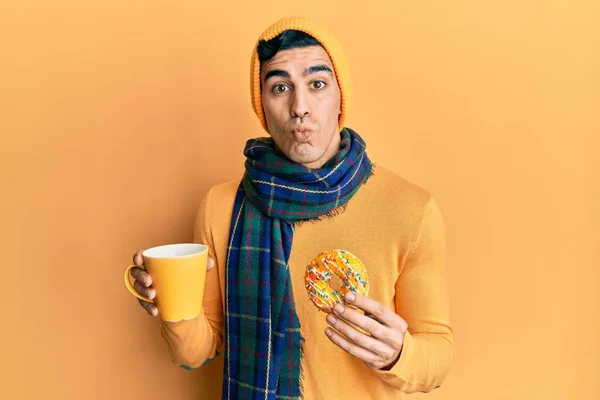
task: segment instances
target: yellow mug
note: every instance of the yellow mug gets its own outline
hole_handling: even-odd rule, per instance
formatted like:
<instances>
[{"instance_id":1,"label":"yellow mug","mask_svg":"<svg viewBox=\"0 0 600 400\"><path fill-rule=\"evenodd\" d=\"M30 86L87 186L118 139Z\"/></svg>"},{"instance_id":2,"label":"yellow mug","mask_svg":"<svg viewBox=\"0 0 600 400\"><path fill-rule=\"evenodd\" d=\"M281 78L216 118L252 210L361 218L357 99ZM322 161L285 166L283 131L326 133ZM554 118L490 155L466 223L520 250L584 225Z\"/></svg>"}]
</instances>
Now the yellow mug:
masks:
<instances>
[{"instance_id":1,"label":"yellow mug","mask_svg":"<svg viewBox=\"0 0 600 400\"><path fill-rule=\"evenodd\" d=\"M208 247L201 244L181 243L160 246L147 249L142 252L144 264L141 268L145 269L152 277L152 286L156 292L156 297L152 300L145 298L136 291L131 282L130 271L137 265L131 265L126 269L124 278L126 287L133 295L142 300L156 304L161 319L168 321L176 321L193 319L201 313L208 258Z\"/></svg>"}]
</instances>

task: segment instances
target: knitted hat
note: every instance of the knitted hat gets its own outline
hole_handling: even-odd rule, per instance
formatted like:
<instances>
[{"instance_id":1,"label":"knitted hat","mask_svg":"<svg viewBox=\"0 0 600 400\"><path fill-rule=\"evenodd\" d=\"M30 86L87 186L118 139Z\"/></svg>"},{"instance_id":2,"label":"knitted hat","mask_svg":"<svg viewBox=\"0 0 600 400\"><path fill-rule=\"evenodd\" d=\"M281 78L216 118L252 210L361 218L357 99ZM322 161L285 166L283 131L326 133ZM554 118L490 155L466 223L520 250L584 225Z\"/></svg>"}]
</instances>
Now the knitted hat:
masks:
<instances>
[{"instance_id":1,"label":"knitted hat","mask_svg":"<svg viewBox=\"0 0 600 400\"><path fill-rule=\"evenodd\" d=\"M338 120L340 129L344 127L344 122L352 97L352 85L349 64L345 54L340 44L327 29L313 21L300 17L284 17L270 26L259 36L254 47L251 60L250 85L252 106L260 121L264 129L268 131L262 104L261 93L261 87L260 64L257 47L261 40L269 40L274 38L286 30L297 30L302 31L311 36L319 42L327 52L332 62L340 90L341 104L341 113Z\"/></svg>"}]
</instances>

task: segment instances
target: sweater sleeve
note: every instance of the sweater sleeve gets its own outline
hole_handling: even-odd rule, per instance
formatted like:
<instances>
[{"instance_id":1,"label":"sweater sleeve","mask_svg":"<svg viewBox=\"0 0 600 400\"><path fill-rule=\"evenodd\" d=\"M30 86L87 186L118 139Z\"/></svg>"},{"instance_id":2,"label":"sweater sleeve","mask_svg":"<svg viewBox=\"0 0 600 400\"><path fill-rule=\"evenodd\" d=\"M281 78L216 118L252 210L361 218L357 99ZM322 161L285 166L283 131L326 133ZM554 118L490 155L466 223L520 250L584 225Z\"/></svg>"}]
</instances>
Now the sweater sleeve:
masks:
<instances>
[{"instance_id":1,"label":"sweater sleeve","mask_svg":"<svg viewBox=\"0 0 600 400\"><path fill-rule=\"evenodd\" d=\"M408 327L400 357L394 366L388 371L377 371L380 378L397 389L406 393L421 392L429 392L440 386L447 376L454 358L454 341L449 315L449 298L446 279L445 252L445 225L438 205L431 196L424 209L415 243L403 266L395 287L395 299L396 311L407 323Z\"/></svg>"},{"instance_id":2,"label":"sweater sleeve","mask_svg":"<svg viewBox=\"0 0 600 400\"><path fill-rule=\"evenodd\" d=\"M219 265L217 265L211 271L207 272L203 302L202 313L194 319L175 322L161 321L161 335L173 362L185 369L197 368L203 365L218 355L223 342L223 316L221 287L219 283ZM210 213L210 191L202 200L197 214L194 229L194 242L204 244L209 247L209 255L216 263L217 258L214 251L214 244L207 218Z\"/></svg>"}]
</instances>

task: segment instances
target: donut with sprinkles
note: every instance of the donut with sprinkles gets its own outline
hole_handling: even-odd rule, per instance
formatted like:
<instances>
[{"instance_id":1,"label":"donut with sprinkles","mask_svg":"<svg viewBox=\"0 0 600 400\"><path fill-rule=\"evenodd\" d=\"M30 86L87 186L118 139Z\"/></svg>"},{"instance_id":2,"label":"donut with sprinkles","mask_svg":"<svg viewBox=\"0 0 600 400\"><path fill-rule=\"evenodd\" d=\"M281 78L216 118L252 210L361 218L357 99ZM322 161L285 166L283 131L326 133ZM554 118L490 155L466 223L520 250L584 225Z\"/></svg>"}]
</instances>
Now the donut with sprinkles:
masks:
<instances>
[{"instance_id":1,"label":"donut with sprinkles","mask_svg":"<svg viewBox=\"0 0 600 400\"><path fill-rule=\"evenodd\" d=\"M361 261L353 254L345 250L326 250L314 258L307 266L304 277L305 285L309 298L320 312L331 313L336 303L341 303L348 305L344 299L344 295L350 291L354 291L367 296L369 289L367 270ZM338 290L334 290L330 285L330 281L333 276L337 276L342 282L342 287Z\"/></svg>"}]
</instances>

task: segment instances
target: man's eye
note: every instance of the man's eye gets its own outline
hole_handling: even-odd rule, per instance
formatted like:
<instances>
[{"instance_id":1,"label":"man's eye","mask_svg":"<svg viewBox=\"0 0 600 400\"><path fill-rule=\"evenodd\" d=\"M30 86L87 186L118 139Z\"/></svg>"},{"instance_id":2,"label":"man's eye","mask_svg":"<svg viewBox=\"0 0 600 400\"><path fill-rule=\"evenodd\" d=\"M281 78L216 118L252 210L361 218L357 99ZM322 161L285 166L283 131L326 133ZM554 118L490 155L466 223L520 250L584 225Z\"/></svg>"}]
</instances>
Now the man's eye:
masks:
<instances>
[{"instance_id":1,"label":"man's eye","mask_svg":"<svg viewBox=\"0 0 600 400\"><path fill-rule=\"evenodd\" d=\"M273 91L276 93L283 93L287 91L288 89L286 85L280 84L278 84L273 87Z\"/></svg>"},{"instance_id":2,"label":"man's eye","mask_svg":"<svg viewBox=\"0 0 600 400\"><path fill-rule=\"evenodd\" d=\"M312 88L315 89L320 90L318 89L323 89L326 85L324 81L315 81L311 83Z\"/></svg>"}]
</instances>

